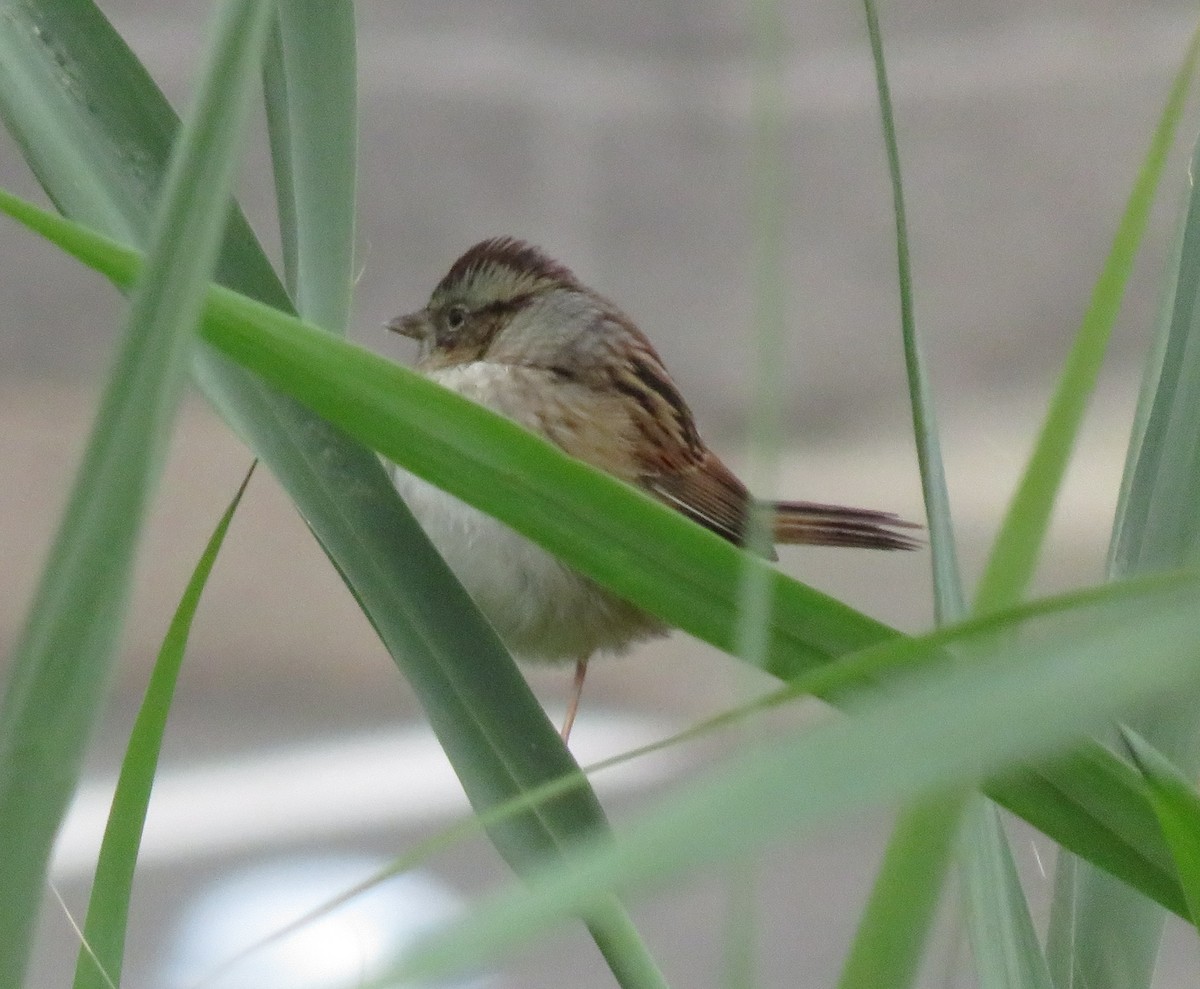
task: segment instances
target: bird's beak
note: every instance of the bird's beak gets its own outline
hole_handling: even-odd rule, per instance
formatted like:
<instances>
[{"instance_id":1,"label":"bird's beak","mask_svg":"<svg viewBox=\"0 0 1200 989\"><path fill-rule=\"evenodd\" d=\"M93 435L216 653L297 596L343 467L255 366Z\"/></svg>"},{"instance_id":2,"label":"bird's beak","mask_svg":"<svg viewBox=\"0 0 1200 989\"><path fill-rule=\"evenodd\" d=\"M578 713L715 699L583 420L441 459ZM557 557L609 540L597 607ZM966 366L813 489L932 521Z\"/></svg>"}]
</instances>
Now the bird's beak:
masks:
<instances>
[{"instance_id":1,"label":"bird's beak","mask_svg":"<svg viewBox=\"0 0 1200 989\"><path fill-rule=\"evenodd\" d=\"M428 311L423 309L417 312L396 317L386 324L387 329L423 343L428 342L432 337L434 327Z\"/></svg>"}]
</instances>

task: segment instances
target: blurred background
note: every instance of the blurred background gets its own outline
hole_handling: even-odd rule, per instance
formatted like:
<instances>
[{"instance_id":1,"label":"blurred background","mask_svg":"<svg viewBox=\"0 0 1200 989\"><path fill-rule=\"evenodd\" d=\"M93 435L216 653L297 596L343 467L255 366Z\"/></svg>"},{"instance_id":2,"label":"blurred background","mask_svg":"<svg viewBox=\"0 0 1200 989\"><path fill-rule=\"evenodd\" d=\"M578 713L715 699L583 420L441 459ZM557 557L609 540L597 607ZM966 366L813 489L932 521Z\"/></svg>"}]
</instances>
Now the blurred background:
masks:
<instances>
[{"instance_id":1,"label":"blurred background","mask_svg":"<svg viewBox=\"0 0 1200 989\"><path fill-rule=\"evenodd\" d=\"M401 361L413 356L381 324L421 304L450 263L477 239L506 232L538 243L627 310L657 344L712 444L735 465L743 462L753 363L750 15L744 2L554 4L538 0L365 0L359 4L361 87L359 274L351 338ZM1192 4L1082 0L988 4L911 0L882 10L909 208L918 317L935 389L957 531L968 578L974 580L1030 446L1196 18ZM281 888L290 907L318 902L462 815L464 802L404 683L289 503L265 471L256 476L205 594L171 720L133 914L127 986L186 986L257 935L229 917L288 918L246 891ZM878 507L922 517L899 334L892 208L861 6L840 0L787 4L787 295L786 435L776 495ZM10 223L0 230L0 606L0 657L14 640L82 445L124 307L109 285ZM57 861L54 884L80 918L108 793L148 669L192 566L251 458L200 398L184 407L144 550L119 673ZM1186 147L1175 154L1046 554L1042 590L1099 580L1136 394L1186 174ZM761 871L761 972L763 985L832 985L888 831L882 814L781 849ZM680 633L627 658L593 665L573 746L584 761L651 739L769 688L770 683ZM931 623L927 556L788 549L781 567L885 621L916 632ZM674 985L714 985L728 901L723 876L710 875L645 901L637 919ZM113 0L101 4L178 108L185 106L209 5ZM380 895L376 916L397 917L399 901L445 906L508 877L486 843L478 839L432 861L417 886ZM583 932L572 930L478 983L505 986L608 986L613 982ZM682 777L719 755L720 742L612 774L602 789L616 818L636 810L646 787ZM264 243L276 251L273 190L260 126L243 175L241 201ZM76 941L62 907L48 898L38 985L65 985ZM310 945L212 985L334 985L302 959ZM360 925L350 935L323 931L322 959L346 957L336 976L353 981L379 949ZM1047 903L1050 844L1017 827L1014 845L1039 912ZM970 985L969 967L946 940L930 954L928 985ZM0 134L0 184L42 202L14 144ZM535 669L529 675L548 708L562 709L570 673ZM1193 960L1180 943L1163 958L1161 985L1182 985ZM1182 129L1185 145L1196 132L1194 109ZM276 879L245 883L265 867Z\"/></svg>"}]
</instances>

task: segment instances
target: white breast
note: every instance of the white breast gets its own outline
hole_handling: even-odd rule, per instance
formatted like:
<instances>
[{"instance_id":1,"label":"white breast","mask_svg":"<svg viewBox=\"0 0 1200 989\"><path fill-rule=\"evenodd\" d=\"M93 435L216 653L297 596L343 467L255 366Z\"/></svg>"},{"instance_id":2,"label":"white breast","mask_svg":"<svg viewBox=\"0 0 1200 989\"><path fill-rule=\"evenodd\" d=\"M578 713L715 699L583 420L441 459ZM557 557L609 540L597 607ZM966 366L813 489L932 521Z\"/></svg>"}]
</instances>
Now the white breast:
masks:
<instances>
[{"instance_id":1,"label":"white breast","mask_svg":"<svg viewBox=\"0 0 1200 989\"><path fill-rule=\"evenodd\" d=\"M632 642L665 634L666 628L657 620L597 586L512 529L398 467L393 477L400 493L460 581L511 650L521 658L548 661L573 661L600 652L623 652ZM432 372L430 378L539 432L538 402L530 396L544 385L530 369L480 362Z\"/></svg>"}]
</instances>

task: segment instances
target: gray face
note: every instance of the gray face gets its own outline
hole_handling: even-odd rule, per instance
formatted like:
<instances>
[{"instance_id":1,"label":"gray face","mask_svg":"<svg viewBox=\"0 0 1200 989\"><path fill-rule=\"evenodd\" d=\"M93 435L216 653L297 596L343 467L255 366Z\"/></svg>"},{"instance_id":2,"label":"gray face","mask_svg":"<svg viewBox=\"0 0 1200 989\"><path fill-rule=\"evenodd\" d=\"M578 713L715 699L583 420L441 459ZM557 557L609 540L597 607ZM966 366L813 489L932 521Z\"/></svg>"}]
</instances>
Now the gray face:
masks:
<instances>
[{"instance_id":1,"label":"gray face","mask_svg":"<svg viewBox=\"0 0 1200 989\"><path fill-rule=\"evenodd\" d=\"M591 377L613 363L615 352L625 352L631 342L636 350L653 351L637 329L612 303L580 283L570 270L524 242L503 238L478 243L457 260L434 291L425 309L390 322L390 328L421 343L420 369L427 370L483 360L493 363L546 367L576 377Z\"/></svg>"},{"instance_id":2,"label":"gray face","mask_svg":"<svg viewBox=\"0 0 1200 989\"><path fill-rule=\"evenodd\" d=\"M523 363L539 366L566 366L580 368L591 366L610 351L602 330L609 310L603 302L585 291L568 288L558 288L526 298L521 306L511 311L505 324L492 341L488 350L488 359L500 363Z\"/></svg>"},{"instance_id":3,"label":"gray face","mask_svg":"<svg viewBox=\"0 0 1200 989\"><path fill-rule=\"evenodd\" d=\"M542 345L557 336L557 329L572 318L565 312L558 312L559 303L553 300L578 294L571 290L561 288L514 294L506 292L489 295L477 280L468 287L471 291L458 291L453 287L437 293L426 308L389 323L393 330L420 341L422 365L434 360L440 366L486 359L493 361L535 362L549 351ZM508 288L512 282L497 282L497 288Z\"/></svg>"},{"instance_id":4,"label":"gray face","mask_svg":"<svg viewBox=\"0 0 1200 989\"><path fill-rule=\"evenodd\" d=\"M570 271L534 247L512 238L498 238L478 243L457 260L436 288L424 310L393 320L388 327L421 343L421 366L444 366L487 358L495 342L520 314L539 308L547 296L585 291ZM551 329L558 321L542 325L535 320L526 329L538 324Z\"/></svg>"}]
</instances>

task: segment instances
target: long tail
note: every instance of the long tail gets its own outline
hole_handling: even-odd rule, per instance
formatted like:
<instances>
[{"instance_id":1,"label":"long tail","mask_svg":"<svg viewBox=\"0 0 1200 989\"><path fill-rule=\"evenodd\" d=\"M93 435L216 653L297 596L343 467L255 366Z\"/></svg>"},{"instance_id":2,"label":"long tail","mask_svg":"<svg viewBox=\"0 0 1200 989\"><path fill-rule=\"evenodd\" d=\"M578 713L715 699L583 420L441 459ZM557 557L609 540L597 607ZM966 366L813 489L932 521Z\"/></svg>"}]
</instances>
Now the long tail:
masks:
<instances>
[{"instance_id":1,"label":"long tail","mask_svg":"<svg viewBox=\"0 0 1200 989\"><path fill-rule=\"evenodd\" d=\"M919 525L904 520L892 513L805 502L774 502L774 540L780 544L803 544L895 550L914 550L922 545L921 541L895 529L921 529Z\"/></svg>"}]
</instances>

